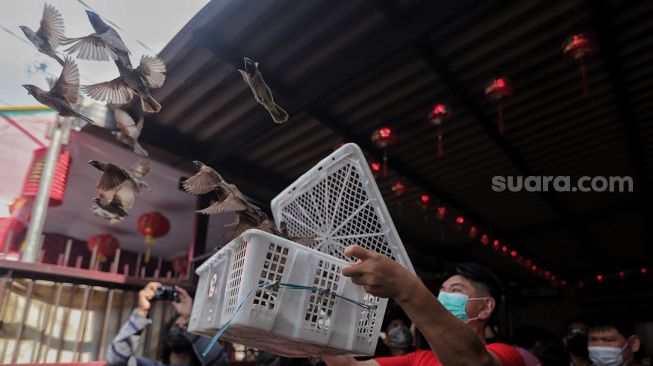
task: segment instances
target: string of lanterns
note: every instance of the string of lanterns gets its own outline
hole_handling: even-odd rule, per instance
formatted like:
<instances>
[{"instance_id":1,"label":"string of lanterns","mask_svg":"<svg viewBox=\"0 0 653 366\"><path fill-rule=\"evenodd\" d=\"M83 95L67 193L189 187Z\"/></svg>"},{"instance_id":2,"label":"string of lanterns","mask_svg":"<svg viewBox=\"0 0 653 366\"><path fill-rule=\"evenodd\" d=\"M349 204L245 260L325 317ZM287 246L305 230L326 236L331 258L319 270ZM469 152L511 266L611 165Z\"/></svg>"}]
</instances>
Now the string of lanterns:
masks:
<instances>
[{"instance_id":1,"label":"string of lanterns","mask_svg":"<svg viewBox=\"0 0 653 366\"><path fill-rule=\"evenodd\" d=\"M588 285L592 284L601 285L607 283L613 283L625 280L648 277L649 273L648 267L644 266L636 268L624 269L619 271L605 272L595 274L593 277L586 277L578 279L576 284L578 288L584 288Z\"/></svg>"},{"instance_id":2,"label":"string of lanterns","mask_svg":"<svg viewBox=\"0 0 653 366\"><path fill-rule=\"evenodd\" d=\"M544 268L533 260L522 255L497 239L491 240L487 233L480 234L478 227L470 224L468 234L471 239L477 240L484 247L490 248L499 252L513 260L518 264L555 285L567 286L567 280L561 278L548 269ZM588 95L587 77L587 60L597 52L597 45L589 34L574 34L564 42L562 49L563 55L578 63L583 85L583 96ZM499 135L505 134L505 126L503 112L504 105L514 92L512 80L506 76L500 76L490 80L484 87L484 95L497 106L498 121L497 126ZM374 161L370 163L370 168L375 178L387 177L388 155L389 148L397 142L397 135L390 127L384 126L373 131L371 138L372 143L383 152L383 159L381 163ZM441 103L437 103L429 110L426 121L437 129L436 142L436 155L439 159L444 156L443 126L453 118L453 113L450 107ZM407 186L403 181L397 180L391 187L392 193L397 197L403 196L407 191ZM420 208L426 212L430 210L431 197L426 194L421 194L417 203ZM447 207L443 205L435 206L434 215L440 221L445 221L447 214ZM454 223L457 229L462 230L467 222L463 216L456 216ZM606 278L615 277L598 274L595 280L600 283ZM628 276L624 270L615 275L622 280ZM639 273L647 275L647 267L642 267ZM585 282L579 279L579 288Z\"/></svg>"}]
</instances>

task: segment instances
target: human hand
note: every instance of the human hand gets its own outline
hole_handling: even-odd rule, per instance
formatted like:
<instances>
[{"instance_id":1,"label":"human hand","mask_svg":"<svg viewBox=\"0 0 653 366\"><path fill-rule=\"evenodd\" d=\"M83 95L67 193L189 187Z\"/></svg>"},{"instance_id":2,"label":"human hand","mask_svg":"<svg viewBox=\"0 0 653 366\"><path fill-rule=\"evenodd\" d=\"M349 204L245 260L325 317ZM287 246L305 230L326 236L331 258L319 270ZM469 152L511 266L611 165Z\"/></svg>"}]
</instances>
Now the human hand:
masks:
<instances>
[{"instance_id":1,"label":"human hand","mask_svg":"<svg viewBox=\"0 0 653 366\"><path fill-rule=\"evenodd\" d=\"M142 317L147 317L149 310L151 306L151 301L155 294L157 288L161 287L161 283L157 282L149 282L143 289L139 291L138 298L138 304L136 310Z\"/></svg>"},{"instance_id":2,"label":"human hand","mask_svg":"<svg viewBox=\"0 0 653 366\"><path fill-rule=\"evenodd\" d=\"M186 290L178 286L174 286L177 292L179 297L179 302L173 302L172 304L176 311L178 315L187 321L190 317L192 311L193 301L192 297L190 296Z\"/></svg>"},{"instance_id":3,"label":"human hand","mask_svg":"<svg viewBox=\"0 0 653 366\"><path fill-rule=\"evenodd\" d=\"M343 267L342 272L344 276L350 277L353 283L364 287L365 291L373 295L386 298L393 298L396 300L401 300L409 298L411 290L416 287L419 282L418 278L396 262L384 255L370 251L359 246L351 245L345 249L344 254L348 257L354 257L359 259L356 263Z\"/></svg>"}]
</instances>

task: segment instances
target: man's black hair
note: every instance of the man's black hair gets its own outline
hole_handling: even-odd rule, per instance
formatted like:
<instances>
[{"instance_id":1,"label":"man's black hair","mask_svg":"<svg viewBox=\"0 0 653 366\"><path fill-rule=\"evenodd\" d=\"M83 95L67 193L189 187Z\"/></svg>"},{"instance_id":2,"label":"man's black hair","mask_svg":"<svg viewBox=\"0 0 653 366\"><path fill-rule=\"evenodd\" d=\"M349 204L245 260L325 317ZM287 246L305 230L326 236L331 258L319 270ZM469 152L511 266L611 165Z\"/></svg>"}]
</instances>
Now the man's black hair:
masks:
<instances>
[{"instance_id":1,"label":"man's black hair","mask_svg":"<svg viewBox=\"0 0 653 366\"><path fill-rule=\"evenodd\" d=\"M461 263L453 265L445 271L443 278L444 281L455 275L459 275L472 282L483 286L495 301L495 307L492 315L496 314L501 304L503 291L501 282L495 274L485 267L476 263L467 262L469 263Z\"/></svg>"},{"instance_id":2,"label":"man's black hair","mask_svg":"<svg viewBox=\"0 0 653 366\"><path fill-rule=\"evenodd\" d=\"M623 319L617 317L607 316L600 316L593 319L589 322L588 328L589 332L593 332L597 331L608 330L612 328L617 330L619 334L623 336L626 339L636 334L635 331L633 322Z\"/></svg>"}]
</instances>

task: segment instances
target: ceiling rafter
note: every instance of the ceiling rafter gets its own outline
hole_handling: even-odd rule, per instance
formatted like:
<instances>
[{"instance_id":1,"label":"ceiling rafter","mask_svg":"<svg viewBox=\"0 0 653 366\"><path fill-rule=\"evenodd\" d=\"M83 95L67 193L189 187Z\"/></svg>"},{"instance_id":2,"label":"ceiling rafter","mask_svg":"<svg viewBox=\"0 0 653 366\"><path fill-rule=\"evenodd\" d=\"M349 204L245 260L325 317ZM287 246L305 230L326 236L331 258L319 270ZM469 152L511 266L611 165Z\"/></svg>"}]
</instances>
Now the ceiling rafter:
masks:
<instances>
[{"instance_id":1,"label":"ceiling rafter","mask_svg":"<svg viewBox=\"0 0 653 366\"><path fill-rule=\"evenodd\" d=\"M415 51L418 56L423 59L447 90L450 99L454 100L465 109L467 113L475 119L485 132L500 149L504 154L524 176L532 176L536 175L514 149L499 134L494 124L476 104L471 96L461 87L456 76L439 60L433 47L423 38L415 45ZM375 0L374 2L389 21L394 24L396 28L401 29L411 23L408 16L402 13L393 0ZM577 227L573 229L581 243L588 251L592 257L603 260L607 257L597 249L582 228ZM549 192L540 192L539 197L564 220L570 220L571 216Z\"/></svg>"}]
</instances>

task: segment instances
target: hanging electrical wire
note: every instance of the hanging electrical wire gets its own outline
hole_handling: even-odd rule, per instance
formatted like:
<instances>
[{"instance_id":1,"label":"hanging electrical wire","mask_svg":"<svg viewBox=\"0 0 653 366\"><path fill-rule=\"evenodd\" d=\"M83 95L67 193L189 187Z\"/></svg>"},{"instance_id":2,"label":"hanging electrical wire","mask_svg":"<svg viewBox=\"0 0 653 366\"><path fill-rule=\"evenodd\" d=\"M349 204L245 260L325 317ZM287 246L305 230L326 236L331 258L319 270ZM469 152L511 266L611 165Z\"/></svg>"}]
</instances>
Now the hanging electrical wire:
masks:
<instances>
[{"instance_id":1,"label":"hanging electrical wire","mask_svg":"<svg viewBox=\"0 0 653 366\"><path fill-rule=\"evenodd\" d=\"M103 16L101 17L107 22L112 25L126 35L131 38L146 49L151 52L155 54L158 54L154 51L143 42L141 40L127 32L122 28L114 22L107 18ZM99 15L100 15L100 13L91 7L82 0L77 1L89 10Z\"/></svg>"}]
</instances>

